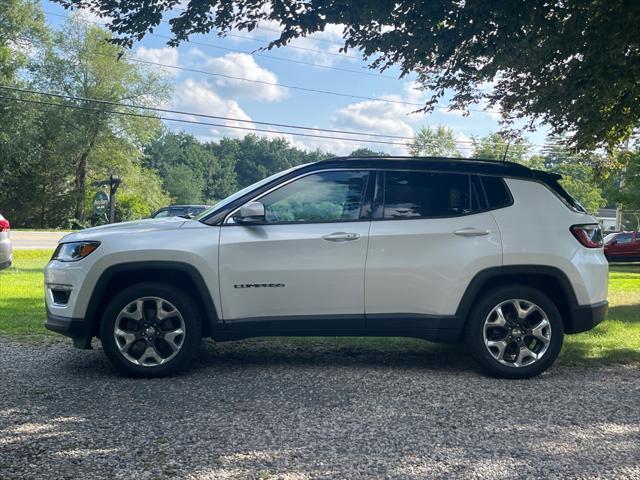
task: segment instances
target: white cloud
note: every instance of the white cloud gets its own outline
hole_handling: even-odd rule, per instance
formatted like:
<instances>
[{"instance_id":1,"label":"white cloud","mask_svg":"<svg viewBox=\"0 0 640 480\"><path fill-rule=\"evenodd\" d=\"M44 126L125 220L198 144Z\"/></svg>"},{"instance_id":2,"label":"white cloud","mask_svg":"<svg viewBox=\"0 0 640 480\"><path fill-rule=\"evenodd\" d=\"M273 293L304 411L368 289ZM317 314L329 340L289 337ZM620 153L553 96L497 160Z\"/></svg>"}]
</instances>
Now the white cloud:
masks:
<instances>
[{"instance_id":1,"label":"white cloud","mask_svg":"<svg viewBox=\"0 0 640 480\"><path fill-rule=\"evenodd\" d=\"M461 153L463 157L470 157L473 153L473 147L472 138L459 131L454 131L454 136L457 143L456 146L457 150Z\"/></svg>"},{"instance_id":2,"label":"white cloud","mask_svg":"<svg viewBox=\"0 0 640 480\"><path fill-rule=\"evenodd\" d=\"M82 20L89 23L94 23L103 25L112 23L114 17L106 16L101 16L98 14L93 12L88 9L77 9L74 14L78 16Z\"/></svg>"},{"instance_id":3,"label":"white cloud","mask_svg":"<svg viewBox=\"0 0 640 480\"><path fill-rule=\"evenodd\" d=\"M176 48L165 47L161 48L148 48L141 46L134 51L134 57L148 62L159 63L170 66L178 66L179 56L178 49ZM156 66L153 67L159 69L167 74L173 76L177 76L180 74L180 70L173 68L168 68Z\"/></svg>"},{"instance_id":4,"label":"white cloud","mask_svg":"<svg viewBox=\"0 0 640 480\"><path fill-rule=\"evenodd\" d=\"M288 88L273 85L269 85L278 82L277 76L272 72L259 66L251 55L239 53L230 53L220 57L210 58L203 63L204 69L210 72L234 77L251 79L262 83L249 82L224 77L210 78L209 82L225 97L240 97L253 100L272 102L281 100L288 95Z\"/></svg>"},{"instance_id":5,"label":"white cloud","mask_svg":"<svg viewBox=\"0 0 640 480\"><path fill-rule=\"evenodd\" d=\"M311 35L294 39L288 44L272 52L286 53L287 57L324 66L332 66L344 62L355 62L361 60L357 50L350 51L345 54L339 51L344 43L342 37L344 25L340 24L331 24L326 26L324 31L315 33ZM241 30L243 31L233 30L226 38L235 43L242 44L252 43L251 49L266 46L267 42L277 39L282 28L279 23L273 21L261 22L259 27L251 31Z\"/></svg>"},{"instance_id":6,"label":"white cloud","mask_svg":"<svg viewBox=\"0 0 640 480\"><path fill-rule=\"evenodd\" d=\"M255 128L255 124L251 122L251 118L240 106L237 101L223 98L207 84L192 79L188 79L178 85L175 91L173 106L177 109L195 113L241 119L249 122L240 122L229 120L210 119L203 117L184 115L178 117L186 119L232 126ZM235 137L242 137L250 131L207 126L192 126L201 130L206 129L211 136L216 137L224 136ZM169 122L172 127L184 129L190 129L189 124L174 122Z\"/></svg>"}]
</instances>

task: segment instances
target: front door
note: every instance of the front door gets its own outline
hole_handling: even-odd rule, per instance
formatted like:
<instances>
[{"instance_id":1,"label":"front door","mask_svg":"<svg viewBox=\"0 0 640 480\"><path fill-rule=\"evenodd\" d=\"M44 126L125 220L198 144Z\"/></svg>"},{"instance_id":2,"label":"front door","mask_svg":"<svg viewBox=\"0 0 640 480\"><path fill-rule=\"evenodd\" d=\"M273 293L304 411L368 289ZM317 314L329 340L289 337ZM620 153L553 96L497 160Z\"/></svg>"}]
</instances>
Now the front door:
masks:
<instances>
[{"instance_id":1,"label":"front door","mask_svg":"<svg viewBox=\"0 0 640 480\"><path fill-rule=\"evenodd\" d=\"M263 203L266 215L265 221L258 224L244 224L234 221L233 213L221 228L219 258L219 269L223 316L226 323L258 322L270 329L356 329L364 326L364 273L370 220L369 193L373 189L368 187L369 171L331 170L304 175L252 200Z\"/></svg>"}]
</instances>

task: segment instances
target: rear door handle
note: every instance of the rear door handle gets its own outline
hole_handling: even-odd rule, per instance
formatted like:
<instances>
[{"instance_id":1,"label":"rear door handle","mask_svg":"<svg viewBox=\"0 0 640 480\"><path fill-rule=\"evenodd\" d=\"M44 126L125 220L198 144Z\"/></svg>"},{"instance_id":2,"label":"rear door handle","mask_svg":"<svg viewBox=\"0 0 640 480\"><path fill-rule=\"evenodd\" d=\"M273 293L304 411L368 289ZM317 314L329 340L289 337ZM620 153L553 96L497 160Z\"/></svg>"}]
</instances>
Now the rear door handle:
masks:
<instances>
[{"instance_id":1,"label":"rear door handle","mask_svg":"<svg viewBox=\"0 0 640 480\"><path fill-rule=\"evenodd\" d=\"M344 242L356 240L360 238L360 235L357 233L337 232L336 232L322 236L323 240L333 242Z\"/></svg>"},{"instance_id":2,"label":"rear door handle","mask_svg":"<svg viewBox=\"0 0 640 480\"><path fill-rule=\"evenodd\" d=\"M466 237L473 237L489 235L490 231L486 229L481 229L472 227L468 227L457 230L453 232L456 235Z\"/></svg>"}]
</instances>

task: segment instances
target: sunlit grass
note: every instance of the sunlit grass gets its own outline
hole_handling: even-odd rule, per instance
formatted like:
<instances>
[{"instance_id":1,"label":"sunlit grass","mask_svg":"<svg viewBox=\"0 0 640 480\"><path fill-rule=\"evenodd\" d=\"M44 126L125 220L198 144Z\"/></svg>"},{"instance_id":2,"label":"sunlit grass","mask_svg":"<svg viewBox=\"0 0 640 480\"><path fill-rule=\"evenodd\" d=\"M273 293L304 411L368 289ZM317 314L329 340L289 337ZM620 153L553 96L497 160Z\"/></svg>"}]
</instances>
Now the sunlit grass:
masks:
<instances>
[{"instance_id":1,"label":"sunlit grass","mask_svg":"<svg viewBox=\"0 0 640 480\"><path fill-rule=\"evenodd\" d=\"M623 362L640 363L640 264L611 265L609 281L609 294L610 308L608 318L592 331L566 337L563 352L560 359L561 363ZM45 315L43 277L43 268L53 252L47 250L17 250L15 254L14 265L9 269L0 272L0 335L10 335L14 337L35 337L53 334L44 328ZM396 338L331 338L295 339L269 339L274 344L286 343L301 346L314 344L314 348L325 346L334 349L354 351L375 350L386 352L406 353L411 356L422 351L439 350L445 356L452 347L436 345L414 339Z\"/></svg>"}]
</instances>

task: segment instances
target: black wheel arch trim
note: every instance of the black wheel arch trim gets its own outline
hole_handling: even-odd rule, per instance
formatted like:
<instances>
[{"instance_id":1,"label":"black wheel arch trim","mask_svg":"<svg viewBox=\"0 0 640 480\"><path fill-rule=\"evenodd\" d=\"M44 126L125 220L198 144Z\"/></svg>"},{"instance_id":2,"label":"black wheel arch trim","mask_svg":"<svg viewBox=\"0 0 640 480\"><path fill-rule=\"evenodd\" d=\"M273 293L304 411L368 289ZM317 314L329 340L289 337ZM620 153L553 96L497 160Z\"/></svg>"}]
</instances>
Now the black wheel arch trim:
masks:
<instances>
[{"instance_id":1,"label":"black wheel arch trim","mask_svg":"<svg viewBox=\"0 0 640 480\"><path fill-rule=\"evenodd\" d=\"M566 334L579 333L590 329L602 321L606 315L606 301L593 305L579 305L574 289L568 277L561 269L552 266L520 264L488 268L477 273L467 287L456 312L456 317L467 318L481 291L492 281L511 276L527 276L550 277L557 281L562 290L562 298L566 303L562 305L557 305L560 310L565 310L567 317L563 319ZM584 313L593 311L596 313Z\"/></svg>"},{"instance_id":2,"label":"black wheel arch trim","mask_svg":"<svg viewBox=\"0 0 640 480\"><path fill-rule=\"evenodd\" d=\"M86 320L91 324L94 333L100 322L99 311L104 305L102 300L110 283L116 275L129 272L136 272L147 273L155 271L172 272L182 272L189 276L196 288L198 297L194 300L202 302L203 312L203 318L207 323L208 331L211 335L221 322L215 303L207 286L199 270L191 264L177 261L138 261L112 265L103 271L92 291L85 316ZM203 332L207 330L203 324Z\"/></svg>"}]
</instances>

